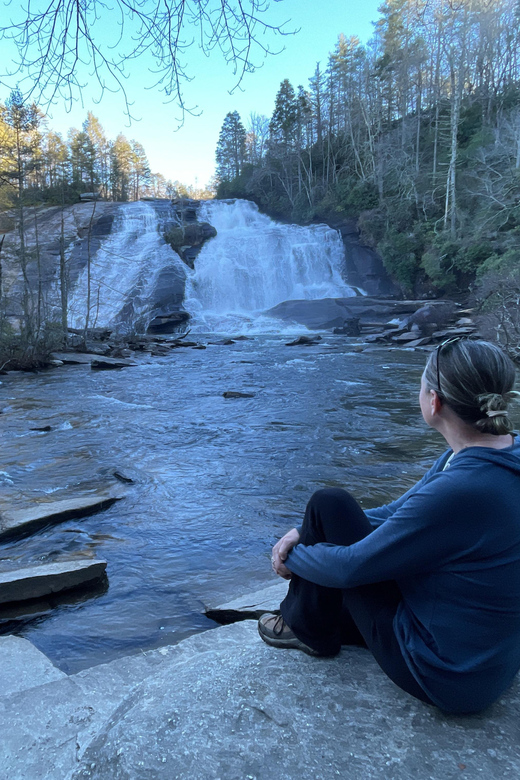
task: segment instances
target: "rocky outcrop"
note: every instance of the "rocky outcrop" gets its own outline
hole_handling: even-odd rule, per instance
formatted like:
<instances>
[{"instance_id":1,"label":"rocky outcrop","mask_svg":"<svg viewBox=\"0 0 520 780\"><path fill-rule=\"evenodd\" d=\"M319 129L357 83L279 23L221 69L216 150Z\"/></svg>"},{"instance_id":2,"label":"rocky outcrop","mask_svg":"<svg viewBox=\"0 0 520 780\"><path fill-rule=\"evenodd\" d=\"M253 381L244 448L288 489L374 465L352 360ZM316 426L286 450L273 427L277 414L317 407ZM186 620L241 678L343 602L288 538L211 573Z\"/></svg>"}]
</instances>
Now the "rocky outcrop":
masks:
<instances>
[{"instance_id":1,"label":"rocky outcrop","mask_svg":"<svg viewBox=\"0 0 520 780\"><path fill-rule=\"evenodd\" d=\"M62 225L63 217L63 233L64 245L67 252L67 268L70 286L73 285L87 262L89 254L93 256L101 244L102 240L110 234L113 222L121 204L101 202L84 202L65 207L62 211L61 207L48 207L26 208L24 216L25 224L25 238L28 258L27 273L30 286L34 290L38 289L38 254L45 294L55 284L59 274L59 265ZM6 234L2 252L4 293L7 297L8 306L7 315L11 317L18 317L21 313L21 284L18 258L19 240L16 228L17 215L14 211L10 221L3 215L5 226L10 229Z\"/></svg>"},{"instance_id":2,"label":"rocky outcrop","mask_svg":"<svg viewBox=\"0 0 520 780\"><path fill-rule=\"evenodd\" d=\"M206 222L198 222L190 224L172 226L165 234L165 239L187 265L193 269L195 259L203 245L207 240L216 236L217 232L213 226Z\"/></svg>"},{"instance_id":3,"label":"rocky outcrop","mask_svg":"<svg viewBox=\"0 0 520 780\"><path fill-rule=\"evenodd\" d=\"M356 318L362 322L368 321L384 323L392 318L401 318L412 314L421 306L421 302L413 301L406 301L386 300L361 296L356 296L347 298L329 298L317 300L292 300L283 302L265 312L269 316L288 321L296 322L314 330L330 329L343 326L345 320Z\"/></svg>"},{"instance_id":4,"label":"rocky outcrop","mask_svg":"<svg viewBox=\"0 0 520 780\"><path fill-rule=\"evenodd\" d=\"M345 248L345 264L346 278L350 286L362 289L367 295L375 297L397 297L401 294L398 286L393 282L385 268L382 258L372 248L362 245L356 219L338 219L332 218L327 220L327 224L339 231Z\"/></svg>"}]
</instances>

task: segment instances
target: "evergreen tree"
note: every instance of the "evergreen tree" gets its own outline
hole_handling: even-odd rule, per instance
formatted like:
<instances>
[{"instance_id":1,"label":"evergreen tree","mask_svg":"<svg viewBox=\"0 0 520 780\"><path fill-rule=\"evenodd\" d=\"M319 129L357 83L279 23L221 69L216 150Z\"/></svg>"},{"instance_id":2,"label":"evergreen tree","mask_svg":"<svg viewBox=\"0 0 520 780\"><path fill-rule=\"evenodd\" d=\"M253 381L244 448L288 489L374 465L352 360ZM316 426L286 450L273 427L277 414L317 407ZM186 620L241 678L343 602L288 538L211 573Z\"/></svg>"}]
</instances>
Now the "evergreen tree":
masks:
<instances>
[{"instance_id":1,"label":"evergreen tree","mask_svg":"<svg viewBox=\"0 0 520 780\"><path fill-rule=\"evenodd\" d=\"M296 135L298 112L298 106L294 89L290 83L286 78L281 84L275 100L275 107L269 124L272 145L281 144L286 152L293 143Z\"/></svg>"},{"instance_id":2,"label":"evergreen tree","mask_svg":"<svg viewBox=\"0 0 520 780\"><path fill-rule=\"evenodd\" d=\"M130 143L121 132L110 147L110 182L112 199L118 201L129 201L131 193L131 182L132 160L133 151Z\"/></svg>"},{"instance_id":3,"label":"evergreen tree","mask_svg":"<svg viewBox=\"0 0 520 780\"><path fill-rule=\"evenodd\" d=\"M234 111L227 114L225 118L220 132L216 150L216 155L217 169L216 174L218 182L230 181L239 176L241 172L244 161L246 148L246 132L238 112Z\"/></svg>"}]
</instances>

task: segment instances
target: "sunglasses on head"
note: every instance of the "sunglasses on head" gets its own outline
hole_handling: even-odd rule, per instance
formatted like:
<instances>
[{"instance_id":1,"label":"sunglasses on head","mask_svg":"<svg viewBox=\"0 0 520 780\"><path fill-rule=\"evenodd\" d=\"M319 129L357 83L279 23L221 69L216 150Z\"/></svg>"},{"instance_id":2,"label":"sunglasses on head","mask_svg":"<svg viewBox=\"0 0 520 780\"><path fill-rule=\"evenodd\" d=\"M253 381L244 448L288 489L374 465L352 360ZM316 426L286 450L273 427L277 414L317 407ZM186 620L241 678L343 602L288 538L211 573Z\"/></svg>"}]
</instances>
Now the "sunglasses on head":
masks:
<instances>
[{"instance_id":1,"label":"sunglasses on head","mask_svg":"<svg viewBox=\"0 0 520 780\"><path fill-rule=\"evenodd\" d=\"M450 338L439 344L436 349L436 363L437 385L437 391L438 395L442 396L441 384L440 379L440 356L443 349L445 346L456 343L462 340L462 337L459 336Z\"/></svg>"}]
</instances>

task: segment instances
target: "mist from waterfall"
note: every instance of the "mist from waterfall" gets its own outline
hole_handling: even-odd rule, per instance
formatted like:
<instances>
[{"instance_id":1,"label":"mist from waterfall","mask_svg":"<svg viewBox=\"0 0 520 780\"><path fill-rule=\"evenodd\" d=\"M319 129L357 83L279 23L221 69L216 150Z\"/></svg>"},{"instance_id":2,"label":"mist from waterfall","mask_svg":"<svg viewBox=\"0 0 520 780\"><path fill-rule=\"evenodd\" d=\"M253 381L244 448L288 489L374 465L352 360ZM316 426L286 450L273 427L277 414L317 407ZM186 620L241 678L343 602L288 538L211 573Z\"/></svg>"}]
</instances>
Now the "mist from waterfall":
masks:
<instances>
[{"instance_id":1,"label":"mist from waterfall","mask_svg":"<svg viewBox=\"0 0 520 780\"><path fill-rule=\"evenodd\" d=\"M229 201L208 201L199 209L199 220L210 222L217 230L217 236L206 243L195 261L195 269L187 275L185 305L192 317L191 326L194 331L232 332L236 330L251 332L280 331L283 327L280 321L263 316L264 311L283 301L293 299L317 299L331 297L349 297L357 294L342 278L341 272L344 262L344 245L338 232L325 225L300 226L279 223L260 213L254 203L242 200Z\"/></svg>"},{"instance_id":2,"label":"mist from waterfall","mask_svg":"<svg viewBox=\"0 0 520 780\"><path fill-rule=\"evenodd\" d=\"M89 327L110 327L122 332L136 329L144 331L149 321L153 295L159 273L166 267L174 264L184 272L185 267L179 257L164 240L158 230L158 219L154 207L145 201L125 204L119 208L111 233L91 259L90 302ZM83 329L87 310L88 270L85 266L69 297L69 322L72 327Z\"/></svg>"}]
</instances>

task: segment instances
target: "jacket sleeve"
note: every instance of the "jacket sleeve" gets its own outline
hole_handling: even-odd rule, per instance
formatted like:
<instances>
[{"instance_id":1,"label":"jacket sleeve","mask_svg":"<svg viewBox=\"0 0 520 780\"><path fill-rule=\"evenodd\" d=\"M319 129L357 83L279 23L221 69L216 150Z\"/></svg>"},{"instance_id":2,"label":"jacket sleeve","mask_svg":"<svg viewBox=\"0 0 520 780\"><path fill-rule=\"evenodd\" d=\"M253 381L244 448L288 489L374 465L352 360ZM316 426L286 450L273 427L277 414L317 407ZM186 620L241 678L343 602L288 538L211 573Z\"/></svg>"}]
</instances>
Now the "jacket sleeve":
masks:
<instances>
[{"instance_id":1,"label":"jacket sleeve","mask_svg":"<svg viewBox=\"0 0 520 780\"><path fill-rule=\"evenodd\" d=\"M461 491L456 479L450 479L446 473L431 479L429 483L413 493L389 518L365 538L349 546L339 546L326 543L320 543L312 546L298 545L291 551L285 563L290 571L314 583L328 587L345 588L400 578L433 570L458 557L466 548L467 523L458 523L459 517L477 517L479 512L479 496L469 491ZM445 484L442 490L436 489L438 484L440 479Z\"/></svg>"},{"instance_id":2,"label":"jacket sleeve","mask_svg":"<svg viewBox=\"0 0 520 780\"><path fill-rule=\"evenodd\" d=\"M423 487L431 478L435 474L442 470L451 452L451 449L442 455L432 466L421 479L404 494L394 501L382 506L367 510L365 510L365 514L373 527L377 528L403 506L403 505L412 495Z\"/></svg>"}]
</instances>

